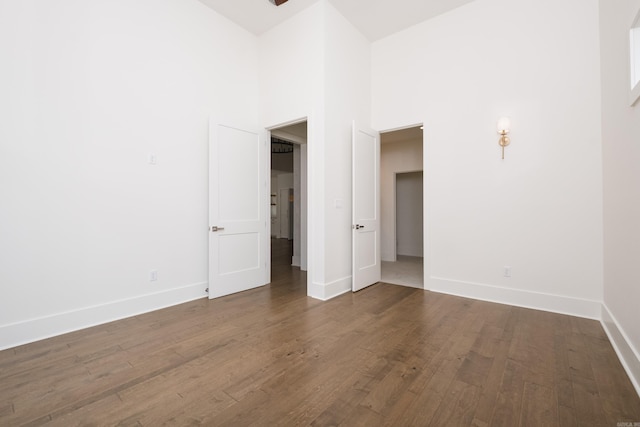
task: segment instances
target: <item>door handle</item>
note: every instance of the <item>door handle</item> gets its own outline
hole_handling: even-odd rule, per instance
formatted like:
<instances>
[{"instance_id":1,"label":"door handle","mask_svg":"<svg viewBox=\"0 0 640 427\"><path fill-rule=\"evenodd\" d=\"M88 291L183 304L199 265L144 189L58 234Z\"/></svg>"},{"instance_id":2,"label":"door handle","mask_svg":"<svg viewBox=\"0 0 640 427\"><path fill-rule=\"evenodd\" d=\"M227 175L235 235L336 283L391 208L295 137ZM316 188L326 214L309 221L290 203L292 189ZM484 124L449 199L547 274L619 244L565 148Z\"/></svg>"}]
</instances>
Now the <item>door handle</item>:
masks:
<instances>
[{"instance_id":1,"label":"door handle","mask_svg":"<svg viewBox=\"0 0 640 427\"><path fill-rule=\"evenodd\" d=\"M224 229L224 227L212 226L211 229L212 232L223 231Z\"/></svg>"},{"instance_id":2,"label":"door handle","mask_svg":"<svg viewBox=\"0 0 640 427\"><path fill-rule=\"evenodd\" d=\"M357 230L364 228L365 228L365 226L357 224L353 227L353 228Z\"/></svg>"}]
</instances>

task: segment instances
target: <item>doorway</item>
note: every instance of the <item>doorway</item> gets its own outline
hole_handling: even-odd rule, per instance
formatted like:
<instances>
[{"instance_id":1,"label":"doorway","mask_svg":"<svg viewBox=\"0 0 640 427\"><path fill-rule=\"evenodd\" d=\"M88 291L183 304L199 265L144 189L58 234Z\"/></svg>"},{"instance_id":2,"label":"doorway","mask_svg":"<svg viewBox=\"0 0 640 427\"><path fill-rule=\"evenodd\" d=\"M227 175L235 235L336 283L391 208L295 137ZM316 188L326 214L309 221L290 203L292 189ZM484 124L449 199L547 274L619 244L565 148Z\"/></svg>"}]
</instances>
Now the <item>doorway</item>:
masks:
<instances>
[{"instance_id":1,"label":"doorway","mask_svg":"<svg viewBox=\"0 0 640 427\"><path fill-rule=\"evenodd\" d=\"M380 165L381 193L381 278L383 282L424 289L424 211L423 136L421 125L409 128L381 133L381 156Z\"/></svg>"},{"instance_id":2,"label":"doorway","mask_svg":"<svg viewBox=\"0 0 640 427\"><path fill-rule=\"evenodd\" d=\"M278 248L286 246L285 240L290 244L291 258L291 267L298 267L303 271L307 271L307 133L307 120L270 129L271 139L271 234L271 239L278 239Z\"/></svg>"}]
</instances>

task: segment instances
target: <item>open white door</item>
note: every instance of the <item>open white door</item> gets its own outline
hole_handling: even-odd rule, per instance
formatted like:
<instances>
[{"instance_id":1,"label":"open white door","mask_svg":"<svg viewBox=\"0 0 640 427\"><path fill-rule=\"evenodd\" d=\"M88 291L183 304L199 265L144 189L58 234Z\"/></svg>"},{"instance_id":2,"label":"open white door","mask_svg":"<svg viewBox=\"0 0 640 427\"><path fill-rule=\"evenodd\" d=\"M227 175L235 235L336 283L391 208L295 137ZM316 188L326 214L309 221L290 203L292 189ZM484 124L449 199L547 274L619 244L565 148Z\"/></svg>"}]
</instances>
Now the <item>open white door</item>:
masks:
<instances>
[{"instance_id":1,"label":"open white door","mask_svg":"<svg viewBox=\"0 0 640 427\"><path fill-rule=\"evenodd\" d=\"M233 126L211 119L209 125L210 148L209 169L209 298L214 298L254 288L267 283L267 250L266 197L267 185L265 140L263 131L246 127Z\"/></svg>"},{"instance_id":2,"label":"open white door","mask_svg":"<svg viewBox=\"0 0 640 427\"><path fill-rule=\"evenodd\" d=\"M379 133L369 129L362 129L354 123L352 136L353 152L352 166L353 174L352 184L353 188L353 210L352 241L353 253L352 263L353 267L352 288L353 292L357 291L380 281L381 275L380 235L380 182L379 178L380 162L380 138Z\"/></svg>"}]
</instances>

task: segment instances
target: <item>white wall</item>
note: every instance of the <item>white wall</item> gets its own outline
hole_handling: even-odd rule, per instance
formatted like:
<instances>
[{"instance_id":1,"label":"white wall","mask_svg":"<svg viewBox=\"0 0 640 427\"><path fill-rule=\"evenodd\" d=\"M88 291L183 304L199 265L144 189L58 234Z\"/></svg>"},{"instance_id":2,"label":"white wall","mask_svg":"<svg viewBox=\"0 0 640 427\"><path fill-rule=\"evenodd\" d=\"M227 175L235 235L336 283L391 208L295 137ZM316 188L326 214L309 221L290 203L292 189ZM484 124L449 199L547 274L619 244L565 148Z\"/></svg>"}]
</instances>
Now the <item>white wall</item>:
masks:
<instances>
[{"instance_id":1,"label":"white wall","mask_svg":"<svg viewBox=\"0 0 640 427\"><path fill-rule=\"evenodd\" d=\"M0 256L0 348L203 296L207 278L207 121L210 114L271 127L308 116L309 126L310 295L325 299L351 289L351 119L368 125L371 105L374 129L391 129L425 121L428 141L424 155L427 180L425 207L427 288L597 318L603 293L599 42L603 45L605 208L605 310L625 342L637 361L638 317L632 306L634 246L638 229L635 187L637 148L630 139L638 133L637 111L621 107L624 51L619 47L624 34L615 26L639 0L611 6L603 2L600 41L597 0L480 0L375 43L372 47L326 0L322 0L257 39L196 1L170 0L59 1L25 0L0 3L0 94L0 200ZM502 115L512 116L512 141L504 161L500 161L494 122ZM504 264L513 267L513 278L501 278ZM158 282L148 282L151 269L158 270ZM158 165L147 164L149 154L157 155Z\"/></svg>"},{"instance_id":2,"label":"white wall","mask_svg":"<svg viewBox=\"0 0 640 427\"><path fill-rule=\"evenodd\" d=\"M628 0L616 2L601 0L600 5L600 20L602 69L602 98L603 112L602 116L604 193L604 299L603 322L615 347L640 394L640 312L637 305L640 300L640 272L637 265L640 254L640 181L640 104L630 108L628 98L630 85L629 62L629 28L635 14L640 8L640 0Z\"/></svg>"},{"instance_id":3,"label":"white wall","mask_svg":"<svg viewBox=\"0 0 640 427\"><path fill-rule=\"evenodd\" d=\"M410 172L408 173L401 173L396 175L396 233L397 254L406 256L423 257L424 253L423 202L423 172Z\"/></svg>"},{"instance_id":4,"label":"white wall","mask_svg":"<svg viewBox=\"0 0 640 427\"><path fill-rule=\"evenodd\" d=\"M306 144L294 144L294 177L293 182L294 188L293 243L292 265L299 267L305 272L307 268L307 248L306 244L307 226L307 187L306 183L307 177L307 169L306 154L307 148Z\"/></svg>"},{"instance_id":5,"label":"white wall","mask_svg":"<svg viewBox=\"0 0 640 427\"><path fill-rule=\"evenodd\" d=\"M323 111L324 81L324 2L320 1L281 24L268 31L259 37L259 53L260 61L259 72L261 97L260 101L262 122L268 127L286 124L296 119L305 117L311 113L319 113Z\"/></svg>"},{"instance_id":6,"label":"white wall","mask_svg":"<svg viewBox=\"0 0 640 427\"><path fill-rule=\"evenodd\" d=\"M396 261L396 220L395 175L398 173L423 170L423 142L420 140L410 140L381 144L380 172L381 202L381 258L385 261Z\"/></svg>"},{"instance_id":7,"label":"white wall","mask_svg":"<svg viewBox=\"0 0 640 427\"><path fill-rule=\"evenodd\" d=\"M317 283L322 289L322 295L325 299L351 290L352 270L352 214L351 203L352 191L351 187L352 171L352 121L356 121L362 126L370 127L371 89L371 59L370 44L328 1L326 5L325 36L326 43L325 58L326 81L325 86L325 112L326 122L325 147L326 159L325 192L324 197L326 246L324 251L326 276L323 283Z\"/></svg>"},{"instance_id":8,"label":"white wall","mask_svg":"<svg viewBox=\"0 0 640 427\"><path fill-rule=\"evenodd\" d=\"M278 127L307 118L308 132L307 150L308 162L308 220L310 224L308 237L308 293L313 296L323 297L312 293L314 289L310 284L324 281L324 214L322 201L324 193L324 83L324 19L325 1L320 1L290 19L270 30L259 37L259 75L261 99L261 119L264 126L268 128Z\"/></svg>"},{"instance_id":9,"label":"white wall","mask_svg":"<svg viewBox=\"0 0 640 427\"><path fill-rule=\"evenodd\" d=\"M376 129L389 129L425 122L426 141L424 166L426 175L425 223L428 245L425 260L425 285L428 289L597 318L602 296L602 198L598 0L478 0L373 44L373 122ZM506 160L501 161L495 122L504 114L512 119L512 144L506 150ZM512 278L503 277L503 266L512 266Z\"/></svg>"},{"instance_id":10,"label":"white wall","mask_svg":"<svg viewBox=\"0 0 640 427\"><path fill-rule=\"evenodd\" d=\"M0 71L2 125L1 130L2 226L0 283L5 287L0 309L0 348L205 296L207 273L207 190L208 117L212 115L245 123L260 122L269 127L308 116L310 266L311 295L324 299L346 290L350 279L350 244L339 253L326 254L325 241L343 245L350 241L350 192L338 186L325 196L326 185L343 184L350 175L349 158L338 158L339 171L325 180L325 153L341 156L348 151L350 120L369 118L369 44L324 0L257 39L198 2L173 0L99 1L61 0L54 4L41 0L0 3L0 43L5 64ZM325 205L326 198L341 199L346 208L336 213ZM325 103L331 104L331 124L325 124ZM149 270L158 270L158 282L149 282ZM157 159L156 166L146 163L152 153ZM330 133L330 147L325 147L325 132Z\"/></svg>"},{"instance_id":11,"label":"white wall","mask_svg":"<svg viewBox=\"0 0 640 427\"><path fill-rule=\"evenodd\" d=\"M309 203L309 255L308 294L319 299L327 299L351 289L351 129L351 122L355 119L368 125L370 114L370 43L326 0L320 1L260 37L260 74L263 124L268 127L273 127L308 117L308 142L307 146Z\"/></svg>"},{"instance_id":12,"label":"white wall","mask_svg":"<svg viewBox=\"0 0 640 427\"><path fill-rule=\"evenodd\" d=\"M0 68L0 194L0 287L0 348L205 296L207 283L208 117L213 113L244 122L258 123L257 39L195 0L121 0L105 1L63 0L0 1L0 50L3 64ZM149 282L149 271L158 270L158 282ZM157 155L157 165L148 165L148 154Z\"/></svg>"}]
</instances>

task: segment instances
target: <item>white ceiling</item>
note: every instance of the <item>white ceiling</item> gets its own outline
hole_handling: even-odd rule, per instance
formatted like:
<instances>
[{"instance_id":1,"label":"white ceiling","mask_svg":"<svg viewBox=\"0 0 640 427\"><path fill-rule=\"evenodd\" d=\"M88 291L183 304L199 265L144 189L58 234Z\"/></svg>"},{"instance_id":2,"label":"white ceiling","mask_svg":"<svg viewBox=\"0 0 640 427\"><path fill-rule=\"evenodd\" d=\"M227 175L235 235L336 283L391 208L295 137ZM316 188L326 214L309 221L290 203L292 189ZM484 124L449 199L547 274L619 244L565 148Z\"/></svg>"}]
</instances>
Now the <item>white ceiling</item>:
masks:
<instances>
[{"instance_id":1,"label":"white ceiling","mask_svg":"<svg viewBox=\"0 0 640 427\"><path fill-rule=\"evenodd\" d=\"M357 29L371 41L377 40L470 2L474 0L329 0L331 4L347 18ZM279 24L318 1L319 0L291 0L280 6L276 7L268 0L198 0L254 34L259 35Z\"/></svg>"}]
</instances>

